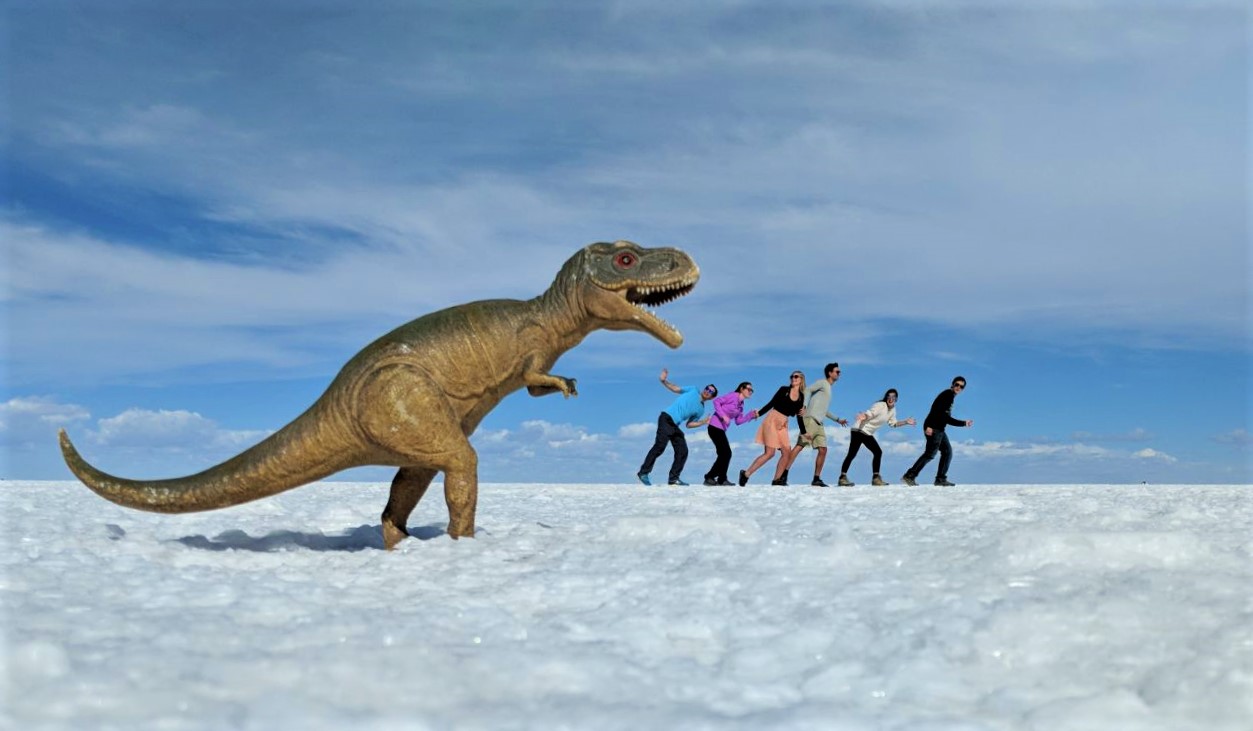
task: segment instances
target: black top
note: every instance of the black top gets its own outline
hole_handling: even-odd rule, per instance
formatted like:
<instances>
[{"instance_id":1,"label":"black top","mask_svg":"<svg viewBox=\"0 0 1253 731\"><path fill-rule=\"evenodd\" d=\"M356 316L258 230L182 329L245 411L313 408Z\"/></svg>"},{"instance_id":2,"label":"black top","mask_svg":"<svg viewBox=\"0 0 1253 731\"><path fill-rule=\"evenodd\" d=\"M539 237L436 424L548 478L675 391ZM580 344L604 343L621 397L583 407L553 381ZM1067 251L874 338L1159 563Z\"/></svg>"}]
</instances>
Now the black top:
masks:
<instances>
[{"instance_id":1,"label":"black top","mask_svg":"<svg viewBox=\"0 0 1253 731\"><path fill-rule=\"evenodd\" d=\"M941 432L948 426L965 427L965 421L956 419L951 416L951 410L957 393L950 388L937 395L924 422L924 428L930 428L934 431Z\"/></svg>"},{"instance_id":2,"label":"black top","mask_svg":"<svg viewBox=\"0 0 1253 731\"><path fill-rule=\"evenodd\" d=\"M773 408L786 417L790 417L798 415L804 404L804 397L803 392L798 395L798 399L794 401L789 397L790 386L782 386L776 391L769 403L757 411L759 416L763 415L768 411Z\"/></svg>"}]
</instances>

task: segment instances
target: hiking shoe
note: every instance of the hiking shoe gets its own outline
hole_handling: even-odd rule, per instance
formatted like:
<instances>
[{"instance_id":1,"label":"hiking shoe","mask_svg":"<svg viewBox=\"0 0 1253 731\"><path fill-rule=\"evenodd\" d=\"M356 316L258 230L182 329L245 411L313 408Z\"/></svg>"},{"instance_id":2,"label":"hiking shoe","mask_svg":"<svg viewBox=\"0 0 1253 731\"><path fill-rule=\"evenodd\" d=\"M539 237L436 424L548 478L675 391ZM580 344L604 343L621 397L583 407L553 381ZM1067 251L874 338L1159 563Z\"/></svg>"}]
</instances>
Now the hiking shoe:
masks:
<instances>
[{"instance_id":1,"label":"hiking shoe","mask_svg":"<svg viewBox=\"0 0 1253 731\"><path fill-rule=\"evenodd\" d=\"M687 486L690 484L677 477L676 479L670 480L668 484L672 486Z\"/></svg>"},{"instance_id":2,"label":"hiking shoe","mask_svg":"<svg viewBox=\"0 0 1253 731\"><path fill-rule=\"evenodd\" d=\"M902 476L902 482L906 485L911 486L917 486L916 480L907 474Z\"/></svg>"},{"instance_id":3,"label":"hiking shoe","mask_svg":"<svg viewBox=\"0 0 1253 731\"><path fill-rule=\"evenodd\" d=\"M890 483L885 482L880 475L876 473L872 478L872 486L876 486L880 487L889 485Z\"/></svg>"},{"instance_id":4,"label":"hiking shoe","mask_svg":"<svg viewBox=\"0 0 1253 731\"><path fill-rule=\"evenodd\" d=\"M829 487L819 476L815 476L812 481L810 485L817 487Z\"/></svg>"},{"instance_id":5,"label":"hiking shoe","mask_svg":"<svg viewBox=\"0 0 1253 731\"><path fill-rule=\"evenodd\" d=\"M719 478L715 484L718 486L731 486L735 484L723 478Z\"/></svg>"},{"instance_id":6,"label":"hiking shoe","mask_svg":"<svg viewBox=\"0 0 1253 731\"><path fill-rule=\"evenodd\" d=\"M643 484L647 486L651 486L651 482L650 480L649 473L639 472L637 475L638 480Z\"/></svg>"},{"instance_id":7,"label":"hiking shoe","mask_svg":"<svg viewBox=\"0 0 1253 731\"><path fill-rule=\"evenodd\" d=\"M838 485L842 487L852 487L856 484L849 480L846 474L841 474L838 481Z\"/></svg>"},{"instance_id":8,"label":"hiking shoe","mask_svg":"<svg viewBox=\"0 0 1253 731\"><path fill-rule=\"evenodd\" d=\"M703 486L716 486L719 484L717 481L707 477L703 481Z\"/></svg>"},{"instance_id":9,"label":"hiking shoe","mask_svg":"<svg viewBox=\"0 0 1253 731\"><path fill-rule=\"evenodd\" d=\"M745 470L740 470L738 477L738 486L742 487L746 485L749 478Z\"/></svg>"},{"instance_id":10,"label":"hiking shoe","mask_svg":"<svg viewBox=\"0 0 1253 731\"><path fill-rule=\"evenodd\" d=\"M771 485L774 486L788 486L787 481L781 478L779 479L772 480Z\"/></svg>"},{"instance_id":11,"label":"hiking shoe","mask_svg":"<svg viewBox=\"0 0 1253 731\"><path fill-rule=\"evenodd\" d=\"M955 484L947 480L947 478L938 478L933 485L937 486L950 487L955 486Z\"/></svg>"}]
</instances>

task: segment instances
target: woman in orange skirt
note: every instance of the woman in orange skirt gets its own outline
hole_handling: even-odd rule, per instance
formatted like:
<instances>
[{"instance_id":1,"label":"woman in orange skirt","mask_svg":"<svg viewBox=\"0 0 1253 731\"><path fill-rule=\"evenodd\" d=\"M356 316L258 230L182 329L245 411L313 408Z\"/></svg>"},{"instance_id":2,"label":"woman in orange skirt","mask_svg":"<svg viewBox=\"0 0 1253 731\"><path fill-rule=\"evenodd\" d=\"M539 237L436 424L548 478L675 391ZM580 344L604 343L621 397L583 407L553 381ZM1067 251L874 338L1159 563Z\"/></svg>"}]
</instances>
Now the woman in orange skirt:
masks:
<instances>
[{"instance_id":1,"label":"woman in orange skirt","mask_svg":"<svg viewBox=\"0 0 1253 731\"><path fill-rule=\"evenodd\" d=\"M790 384L779 388L767 405L757 411L762 420L754 441L764 446L764 452L755 459L747 470L740 470L738 484L742 486L746 485L752 474L772 458L777 450L782 453L771 485L787 485L785 474L789 464L790 448L791 442L788 427L788 419L803 413L805 381L804 374L798 370L791 374Z\"/></svg>"}]
</instances>

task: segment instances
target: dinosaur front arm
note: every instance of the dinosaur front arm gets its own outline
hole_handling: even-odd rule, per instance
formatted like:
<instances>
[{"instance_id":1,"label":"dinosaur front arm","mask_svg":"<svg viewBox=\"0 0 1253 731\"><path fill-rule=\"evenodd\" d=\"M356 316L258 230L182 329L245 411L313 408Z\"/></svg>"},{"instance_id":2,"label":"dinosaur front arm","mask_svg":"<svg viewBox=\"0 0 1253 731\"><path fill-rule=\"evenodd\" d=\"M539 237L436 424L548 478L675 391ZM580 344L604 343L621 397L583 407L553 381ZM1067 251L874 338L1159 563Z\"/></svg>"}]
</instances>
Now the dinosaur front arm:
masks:
<instances>
[{"instance_id":1,"label":"dinosaur front arm","mask_svg":"<svg viewBox=\"0 0 1253 731\"><path fill-rule=\"evenodd\" d=\"M548 374L533 368L524 374L524 382L530 395L536 397L547 395L560 392L567 398L571 396L577 396L576 379Z\"/></svg>"}]
</instances>

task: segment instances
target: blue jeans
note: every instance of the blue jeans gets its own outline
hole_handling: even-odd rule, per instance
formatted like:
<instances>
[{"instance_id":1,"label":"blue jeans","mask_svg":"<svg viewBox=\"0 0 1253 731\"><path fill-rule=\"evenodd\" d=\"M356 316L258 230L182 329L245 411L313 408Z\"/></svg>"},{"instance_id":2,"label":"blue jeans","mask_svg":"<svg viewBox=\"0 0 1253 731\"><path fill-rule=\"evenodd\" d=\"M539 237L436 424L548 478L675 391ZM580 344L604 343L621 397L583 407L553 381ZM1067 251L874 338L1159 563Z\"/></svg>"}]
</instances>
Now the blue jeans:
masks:
<instances>
[{"instance_id":1,"label":"blue jeans","mask_svg":"<svg viewBox=\"0 0 1253 731\"><path fill-rule=\"evenodd\" d=\"M927 437L925 451L905 474L915 480L926 464L934 458L937 451L941 454L936 477L937 481L947 479L947 474L952 458L952 449L945 431L933 429L932 434Z\"/></svg>"}]
</instances>

